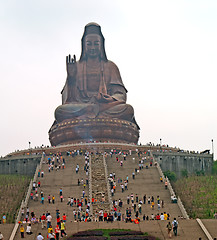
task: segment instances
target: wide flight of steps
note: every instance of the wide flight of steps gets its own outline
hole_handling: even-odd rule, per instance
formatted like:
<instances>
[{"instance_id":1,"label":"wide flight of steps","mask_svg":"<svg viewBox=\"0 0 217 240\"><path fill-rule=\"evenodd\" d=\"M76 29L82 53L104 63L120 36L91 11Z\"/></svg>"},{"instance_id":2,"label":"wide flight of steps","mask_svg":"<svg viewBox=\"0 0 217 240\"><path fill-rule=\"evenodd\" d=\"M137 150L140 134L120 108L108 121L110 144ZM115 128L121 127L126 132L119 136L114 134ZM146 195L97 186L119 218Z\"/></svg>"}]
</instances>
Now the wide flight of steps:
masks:
<instances>
[{"instance_id":1,"label":"wide flight of steps","mask_svg":"<svg viewBox=\"0 0 217 240\"><path fill-rule=\"evenodd\" d=\"M29 205L30 212L33 210L37 217L48 211L53 216L52 225L55 229L56 221L56 209L60 211L61 218L64 212L67 216L66 231L68 235L75 232L89 229L106 228L119 228L139 230L152 234L162 239L168 239L166 228L167 221L142 221L138 224L113 221L112 225L104 222L74 222L73 211L76 207L70 207L67 203L68 197L82 198L82 190L85 190L85 197L89 198L90 194L88 185L84 188L81 184L78 186L77 182L83 178L84 183L87 177L84 170L85 160L84 155L78 155L74 157L70 156L64 156L66 163L64 169L54 170L48 171L48 166L45 162L42 166L42 170L46 173L43 178L39 178L41 182L41 187L38 191L40 196L41 188L45 196L45 203L41 204L40 200L36 201L30 200ZM172 219L181 215L178 205L171 202L169 191L164 188L164 183L161 183L159 174L155 166L150 167L151 158L147 155L138 157L135 153L132 156L128 155L124 161L123 156L118 154L119 162L116 161L116 155L111 156L109 155L105 156L108 174L115 172L116 176L116 182L118 182L118 178L124 180L128 175L129 179L128 190L122 193L120 184L117 183L116 191L112 200L123 199L123 206L120 210L124 215L128 206L126 202L127 196L133 193L135 198L136 193L142 201L145 193L147 197L154 196L156 203L156 197L160 196L160 200L164 200L164 208L158 211L156 204L154 211L148 203L142 205L142 214L138 216L142 219L143 214L150 217L152 213L154 214L164 212L169 213ZM93 213L101 208L109 211L109 196L106 177L107 177L103 161L103 156L93 155L91 158L91 176L92 192L92 196L97 198L97 203L101 200L101 193L105 194L105 204L97 204L93 204ZM195 220L180 220L177 239L193 239L197 240L200 237L207 239L198 225ZM40 231L46 240L47 233L47 229L41 229L41 224L32 225L33 235L25 235L25 239L35 239ZM144 168L136 174L134 181L132 178L132 172L138 167L139 161L142 157L146 157L144 164ZM55 197L55 204L49 204L47 200L48 194ZM62 187L63 192L64 202L60 202L59 191ZM21 239L19 230L16 235L15 239ZM77 164L79 164L79 171L77 175L75 169ZM123 160L123 167L120 166L120 160ZM146 164L148 167L146 170Z\"/></svg>"},{"instance_id":2,"label":"wide flight of steps","mask_svg":"<svg viewBox=\"0 0 217 240\"><path fill-rule=\"evenodd\" d=\"M131 200L129 206L127 203L127 196L133 194L134 194L134 200L137 193L139 200L143 200L143 196L146 195L146 204L142 204L142 214L140 214L140 218L142 218L143 214L150 217L152 213L155 215L158 213L169 213L172 220L174 217L178 218L181 214L180 210L177 204L171 203L171 198L169 190L165 190L164 183L160 182L160 177L156 167L154 165L150 166L150 162L153 161L147 154L140 155L139 158L138 154L128 155L125 161L123 155L113 155L111 158L108 154L106 160L108 167L108 173L117 173L115 178L117 185L116 192L112 200L117 200L121 199L123 201L124 207L121 209L123 214L126 207L131 207ZM122 180L122 184L128 175L129 180L128 189L122 193L121 186L120 188L121 183L118 183L118 178ZM143 165L143 169L142 169L135 175L135 179L132 178L132 173L135 172L135 168L139 169L139 161L142 157L146 158ZM161 201L164 200L164 207L157 211L157 196L159 196ZM151 204L147 204L147 198L154 196L155 206L153 211L151 208ZM123 166L120 166L121 159L123 163ZM119 161L115 160L117 156ZM146 165L148 167L146 170Z\"/></svg>"},{"instance_id":3,"label":"wide flight of steps","mask_svg":"<svg viewBox=\"0 0 217 240\"><path fill-rule=\"evenodd\" d=\"M187 239L185 240L193 239L197 240L200 236L203 239L207 239L205 235L195 220L189 220L179 219L182 215L177 203L171 203L171 197L168 189L166 190L163 182L160 181L160 176L156 166L154 166L153 161L148 153L139 156L135 153L131 155L127 154L126 160L124 160L123 154L119 155L107 156L106 160L108 168L108 174L115 172L115 179L117 183L119 179L125 180L128 175L129 180L128 189L122 193L120 185L122 183L117 184L116 191L114 195L113 200L117 200L121 199L123 202L123 207L117 209L122 211L120 212L126 216L125 209L131 207L131 201L129 205L127 203L127 196L133 193L135 198L136 194L138 195L139 199L143 201L143 197L146 193L146 204L142 204L142 212L139 216L141 220L140 224L140 230L145 232L145 231L158 237L161 239L169 239L166 230L166 226L168 221L151 221L150 219L152 212L155 216L158 212L160 214L165 212L170 214L170 220L172 221L175 216L178 219L179 223L178 235L175 239ZM143 169L138 172L135 176L135 179L132 178L132 172L135 172L135 168L139 169L139 162L142 158L146 158L143 165ZM156 199L158 195L164 202L164 207L159 210L157 208ZM147 198L153 196L155 200L155 206L154 210L151 209L151 205L147 204ZM144 214L149 216L149 221L143 221L142 218ZM135 214L132 208L132 217L134 218ZM121 159L123 163L123 166L120 166ZM115 160L117 156L119 161ZM152 166L150 166L150 162L152 162Z\"/></svg>"},{"instance_id":4,"label":"wide flight of steps","mask_svg":"<svg viewBox=\"0 0 217 240\"><path fill-rule=\"evenodd\" d=\"M73 210L78 208L67 205L68 197L73 197L81 199L83 189L85 192L85 197L89 198L88 185L84 188L82 184L78 185L78 179L86 182L86 172L84 171L85 159L83 155L78 155L74 157L70 156L63 156L65 159L65 169L54 170L48 171L48 163L43 163L41 171L44 170L44 176L37 179L41 181L41 186L38 190L39 196L39 201L30 200L28 205L31 213L32 210L36 215L36 217L40 217L44 213L49 212L52 217L52 224L53 230L56 226L56 210L58 209L60 212L60 216L61 218L64 212L67 216L67 220L66 227L71 221L74 222L73 214ZM43 236L47 236L47 229L41 229L41 224L33 224L32 227L33 235L25 235L25 239L36 239L37 233L41 232ZM50 193L51 196L55 195L55 204L49 204L47 198ZM44 205L40 201L40 194L41 190L43 191L45 198ZM59 192L61 187L63 191L63 202L61 202ZM21 239L19 230L16 235L15 239ZM75 170L78 163L79 165L79 171L77 175ZM73 225L70 227L73 232ZM47 162L48 157L46 157L45 162Z\"/></svg>"}]
</instances>

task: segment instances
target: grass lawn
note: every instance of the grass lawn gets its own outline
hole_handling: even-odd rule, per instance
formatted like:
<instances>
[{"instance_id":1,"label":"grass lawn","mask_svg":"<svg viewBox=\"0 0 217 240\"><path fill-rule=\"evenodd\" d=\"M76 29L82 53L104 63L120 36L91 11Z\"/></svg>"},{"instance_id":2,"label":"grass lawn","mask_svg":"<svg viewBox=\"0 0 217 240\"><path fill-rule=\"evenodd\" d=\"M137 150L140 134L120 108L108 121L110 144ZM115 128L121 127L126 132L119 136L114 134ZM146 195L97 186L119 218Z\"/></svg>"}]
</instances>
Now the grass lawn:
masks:
<instances>
[{"instance_id":1,"label":"grass lawn","mask_svg":"<svg viewBox=\"0 0 217 240\"><path fill-rule=\"evenodd\" d=\"M110 237L109 233L116 232L120 232L118 231L122 232L129 231L133 231L129 229L96 229L99 230L103 231L103 236L108 237L108 240L110 239ZM144 233L145 236L148 236L148 233Z\"/></svg>"},{"instance_id":2,"label":"grass lawn","mask_svg":"<svg viewBox=\"0 0 217 240\"><path fill-rule=\"evenodd\" d=\"M213 214L217 211L217 175L212 175L214 176L195 176L184 178L172 183L174 187L176 193L181 199L190 217L195 218L203 218L201 219L213 218Z\"/></svg>"},{"instance_id":3,"label":"grass lawn","mask_svg":"<svg viewBox=\"0 0 217 240\"><path fill-rule=\"evenodd\" d=\"M1 201L0 208L0 216L2 221L2 216L5 214L7 218L7 220L6 218L7 223L13 223L15 219L14 218L20 206L22 200L24 196L30 181L30 177L26 176L14 175L0 175L0 203Z\"/></svg>"}]
</instances>

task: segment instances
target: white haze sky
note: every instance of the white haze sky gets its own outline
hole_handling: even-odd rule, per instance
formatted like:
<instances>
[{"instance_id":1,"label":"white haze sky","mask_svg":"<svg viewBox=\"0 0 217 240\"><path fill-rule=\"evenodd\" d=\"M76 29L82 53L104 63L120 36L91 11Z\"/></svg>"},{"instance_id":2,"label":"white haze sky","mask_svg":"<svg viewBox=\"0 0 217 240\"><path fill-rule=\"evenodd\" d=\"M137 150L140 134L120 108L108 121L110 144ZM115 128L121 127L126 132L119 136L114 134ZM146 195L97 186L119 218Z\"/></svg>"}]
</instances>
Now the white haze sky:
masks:
<instances>
[{"instance_id":1,"label":"white haze sky","mask_svg":"<svg viewBox=\"0 0 217 240\"><path fill-rule=\"evenodd\" d=\"M214 139L215 157L217 153L217 0L199 0L140 0L129 1L123 0L95 0L89 1L81 0L77 1L69 0L8 0L0 2L0 21L1 25L0 42L0 156L18 149L26 149L30 140L32 147L49 144L48 131L54 120L54 110L61 102L60 92L64 85L66 77L65 56L69 54L75 54L79 60L81 49L81 39L85 25L90 22L96 22L101 25L103 34L105 38L105 46L108 59L116 63L119 68L124 84L128 91L128 103L134 107L136 119L141 129L139 142L143 144L150 142L159 143L161 138L163 143L189 150L201 151L207 149L212 149L211 139Z\"/></svg>"}]
</instances>

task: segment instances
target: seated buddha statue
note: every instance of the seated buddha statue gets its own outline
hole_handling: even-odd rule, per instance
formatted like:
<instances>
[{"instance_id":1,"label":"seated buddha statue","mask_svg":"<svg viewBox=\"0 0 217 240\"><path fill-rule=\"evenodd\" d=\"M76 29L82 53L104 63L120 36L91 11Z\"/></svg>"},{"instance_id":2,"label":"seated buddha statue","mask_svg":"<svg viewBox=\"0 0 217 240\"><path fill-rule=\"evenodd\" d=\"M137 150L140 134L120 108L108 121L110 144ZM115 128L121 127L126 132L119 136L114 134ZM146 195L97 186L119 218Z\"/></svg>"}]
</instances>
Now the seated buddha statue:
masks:
<instances>
[{"instance_id":1,"label":"seated buddha statue","mask_svg":"<svg viewBox=\"0 0 217 240\"><path fill-rule=\"evenodd\" d=\"M57 124L68 119L108 118L112 118L129 121L135 123L137 126L134 116L134 111L132 106L126 103L126 95L127 91L122 81L118 67L113 62L108 60L106 54L104 44L104 38L101 31L101 27L95 23L90 23L85 26L84 34L81 41L82 43L82 52L79 61L76 61L76 57L67 56L66 59L67 77L65 85L61 93L62 95L62 105L58 106L55 112L55 117Z\"/></svg>"}]
</instances>

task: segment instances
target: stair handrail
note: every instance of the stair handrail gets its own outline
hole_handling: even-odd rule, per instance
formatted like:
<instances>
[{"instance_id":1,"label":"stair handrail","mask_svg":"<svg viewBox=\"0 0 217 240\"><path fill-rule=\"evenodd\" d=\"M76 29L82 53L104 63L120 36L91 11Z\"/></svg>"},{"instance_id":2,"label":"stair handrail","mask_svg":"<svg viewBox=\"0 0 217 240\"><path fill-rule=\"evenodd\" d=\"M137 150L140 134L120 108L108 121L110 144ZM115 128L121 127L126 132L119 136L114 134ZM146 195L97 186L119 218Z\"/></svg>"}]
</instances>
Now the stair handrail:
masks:
<instances>
[{"instance_id":1,"label":"stair handrail","mask_svg":"<svg viewBox=\"0 0 217 240\"><path fill-rule=\"evenodd\" d=\"M89 171L88 169L89 177L89 191L90 207L90 216L92 216L92 222L93 220L93 213L92 198L92 162L91 153L89 156Z\"/></svg>"},{"instance_id":2,"label":"stair handrail","mask_svg":"<svg viewBox=\"0 0 217 240\"><path fill-rule=\"evenodd\" d=\"M151 151L151 155L153 159L154 163L158 170L160 176L162 176L163 180L163 182L167 181L167 185L170 192L171 197L172 196L176 196L175 191L174 191L170 182L168 178L167 177L165 178L159 163L157 161L156 162L154 157ZM185 208L179 196L177 198L177 203L182 214L185 219L189 219L189 217Z\"/></svg>"},{"instance_id":3,"label":"stair handrail","mask_svg":"<svg viewBox=\"0 0 217 240\"><path fill-rule=\"evenodd\" d=\"M14 227L10 236L9 240L13 240L14 239L19 226L19 222L21 218L21 214L22 208L26 207L28 203L32 188L32 183L37 180L38 174L39 169L41 169L42 163L44 160L44 155L43 153L39 164L37 165L33 179L33 180L31 179L25 198L25 200L22 200L20 207L15 223Z\"/></svg>"},{"instance_id":4,"label":"stair handrail","mask_svg":"<svg viewBox=\"0 0 217 240\"><path fill-rule=\"evenodd\" d=\"M105 157L105 154L103 154L103 162L105 171L105 175L107 187L108 196L108 200L110 207L110 211L112 208L112 200L110 188L108 178L108 174L107 165Z\"/></svg>"}]
</instances>

